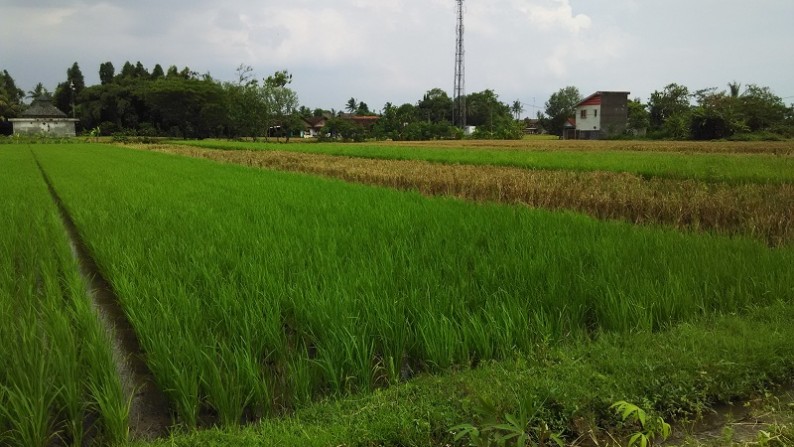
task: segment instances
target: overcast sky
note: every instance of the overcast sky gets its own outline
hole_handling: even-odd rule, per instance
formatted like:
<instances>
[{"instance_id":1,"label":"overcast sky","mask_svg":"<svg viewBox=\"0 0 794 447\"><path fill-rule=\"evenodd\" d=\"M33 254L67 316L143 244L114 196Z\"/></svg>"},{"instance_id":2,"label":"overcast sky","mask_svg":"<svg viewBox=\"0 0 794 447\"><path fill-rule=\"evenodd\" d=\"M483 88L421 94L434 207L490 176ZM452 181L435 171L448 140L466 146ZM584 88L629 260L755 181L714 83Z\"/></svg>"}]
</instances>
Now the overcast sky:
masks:
<instances>
[{"instance_id":1,"label":"overcast sky","mask_svg":"<svg viewBox=\"0 0 794 447\"><path fill-rule=\"evenodd\" d=\"M372 110L380 110L385 103L415 103L428 90L437 86L452 94L455 48L456 0L281 0L157 0L0 0L0 69L6 69L25 91L40 81L50 90L66 79L66 69L77 61L89 85L98 83L99 64L110 60L119 72L125 61L140 62L150 70L155 64L185 66L223 81L232 81L237 65L251 65L260 79L282 68L294 74L293 86L304 106L341 110L350 96L366 102ZM675 81L692 89L724 87L730 81L768 86L788 103L794 102L794 0L465 0L466 93L492 88L506 104L520 98L531 117L553 92L572 84L585 95L598 90L624 90L646 101L651 92Z\"/></svg>"}]
</instances>

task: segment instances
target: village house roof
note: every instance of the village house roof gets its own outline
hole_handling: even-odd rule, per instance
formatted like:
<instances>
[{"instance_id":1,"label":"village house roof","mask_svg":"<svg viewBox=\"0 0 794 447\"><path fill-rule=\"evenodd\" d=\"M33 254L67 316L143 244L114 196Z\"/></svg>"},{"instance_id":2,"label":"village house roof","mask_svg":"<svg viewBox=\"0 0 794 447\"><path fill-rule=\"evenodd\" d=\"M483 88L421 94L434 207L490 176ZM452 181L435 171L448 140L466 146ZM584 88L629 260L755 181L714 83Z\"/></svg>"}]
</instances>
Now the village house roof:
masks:
<instances>
[{"instance_id":1,"label":"village house roof","mask_svg":"<svg viewBox=\"0 0 794 447\"><path fill-rule=\"evenodd\" d=\"M595 105L601 105L602 97L605 94L624 94L628 96L631 92L613 91L597 91L584 99L575 106L576 107L588 106Z\"/></svg>"},{"instance_id":2,"label":"village house roof","mask_svg":"<svg viewBox=\"0 0 794 447\"><path fill-rule=\"evenodd\" d=\"M320 117L312 117L304 118L304 120L310 127L315 128L315 127L319 128L323 127L326 123L327 119L322 116L318 116Z\"/></svg>"},{"instance_id":3,"label":"village house roof","mask_svg":"<svg viewBox=\"0 0 794 447\"><path fill-rule=\"evenodd\" d=\"M340 117L349 120L359 125L366 126L371 126L375 124L381 117L374 115L358 115L344 114Z\"/></svg>"},{"instance_id":4,"label":"village house roof","mask_svg":"<svg viewBox=\"0 0 794 447\"><path fill-rule=\"evenodd\" d=\"M67 115L52 104L51 100L46 98L38 98L33 100L30 106L20 114L21 117L26 118L67 118Z\"/></svg>"}]
</instances>

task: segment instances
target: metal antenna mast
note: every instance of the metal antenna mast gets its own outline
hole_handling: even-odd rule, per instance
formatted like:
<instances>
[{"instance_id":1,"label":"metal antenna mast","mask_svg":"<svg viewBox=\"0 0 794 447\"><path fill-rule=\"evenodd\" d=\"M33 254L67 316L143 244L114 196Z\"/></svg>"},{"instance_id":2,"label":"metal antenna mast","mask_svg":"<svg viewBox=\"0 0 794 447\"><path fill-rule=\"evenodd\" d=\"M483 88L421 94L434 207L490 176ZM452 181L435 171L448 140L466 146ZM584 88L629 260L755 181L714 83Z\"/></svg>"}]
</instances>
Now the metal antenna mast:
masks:
<instances>
[{"instance_id":1,"label":"metal antenna mast","mask_svg":"<svg viewBox=\"0 0 794 447\"><path fill-rule=\"evenodd\" d=\"M465 85L464 48L464 34L463 11L463 0L456 0L457 4L457 31L454 86L453 101L453 124L462 129L466 127L466 108Z\"/></svg>"}]
</instances>

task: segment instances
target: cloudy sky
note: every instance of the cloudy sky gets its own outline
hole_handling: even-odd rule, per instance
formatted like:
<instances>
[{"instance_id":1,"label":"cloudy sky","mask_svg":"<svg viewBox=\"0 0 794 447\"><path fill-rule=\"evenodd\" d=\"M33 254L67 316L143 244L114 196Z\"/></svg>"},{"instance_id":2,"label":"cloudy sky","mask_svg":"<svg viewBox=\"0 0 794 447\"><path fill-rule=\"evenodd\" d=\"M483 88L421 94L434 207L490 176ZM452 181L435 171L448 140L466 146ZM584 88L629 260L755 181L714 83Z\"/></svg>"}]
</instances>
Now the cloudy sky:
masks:
<instances>
[{"instance_id":1,"label":"cloudy sky","mask_svg":"<svg viewBox=\"0 0 794 447\"><path fill-rule=\"evenodd\" d=\"M415 103L427 90L439 86L451 94L454 70L456 4L455 0L281 0L135 0L0 0L0 69L6 69L26 92L40 81L50 90L66 78L66 69L77 61L89 85L97 83L99 63L111 61L118 72L126 60L152 68L155 64L185 66L223 81L234 79L235 70L241 63L252 66L260 79L280 69L288 69L294 76L293 86L305 106L340 110L351 96L380 111L384 103ZM585 95L598 90L626 90L646 101L650 93L674 81L694 89L725 86L730 81L768 86L788 103L794 102L794 30L794 0L465 0L466 92L493 89L507 104L519 98L532 117L554 91L573 84Z\"/></svg>"}]
</instances>

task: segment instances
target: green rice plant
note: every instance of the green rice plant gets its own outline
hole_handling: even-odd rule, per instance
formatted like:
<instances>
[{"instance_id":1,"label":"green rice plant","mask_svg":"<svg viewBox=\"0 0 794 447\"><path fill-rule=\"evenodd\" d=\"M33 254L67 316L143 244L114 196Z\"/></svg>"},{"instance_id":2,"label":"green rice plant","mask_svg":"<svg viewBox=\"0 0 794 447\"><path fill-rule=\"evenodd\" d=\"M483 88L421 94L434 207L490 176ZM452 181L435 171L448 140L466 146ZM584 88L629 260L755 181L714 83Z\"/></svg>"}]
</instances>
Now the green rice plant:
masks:
<instances>
[{"instance_id":1,"label":"green rice plant","mask_svg":"<svg viewBox=\"0 0 794 447\"><path fill-rule=\"evenodd\" d=\"M691 231L746 235L765 241L772 246L784 245L794 238L789 224L794 218L794 211L786 205L794 201L794 189L791 182L737 184L689 179L650 178L624 172L557 170L541 170L512 167L431 163L423 161L356 158L317 154L276 151L222 151L184 146L155 146L151 150L249 166L333 177L352 182L418 191L424 194L453 196L471 200L519 204L547 209L571 209L603 220L616 219L644 225L662 224Z\"/></svg>"},{"instance_id":2,"label":"green rice plant","mask_svg":"<svg viewBox=\"0 0 794 447\"><path fill-rule=\"evenodd\" d=\"M348 391L359 390L367 391L371 390L375 380L376 368L373 364L375 356L375 342L365 335L360 335L354 334L350 329L345 328L334 342L336 346L341 347L348 364L347 368L350 372L350 376L345 378L353 383L346 386Z\"/></svg>"},{"instance_id":3,"label":"green rice plant","mask_svg":"<svg viewBox=\"0 0 794 447\"><path fill-rule=\"evenodd\" d=\"M470 363L475 364L481 359L489 359L495 357L494 344L491 335L491 320L488 315L478 314L471 314L462 324L462 330L465 340L465 345L469 346L471 350L471 358Z\"/></svg>"},{"instance_id":4,"label":"green rice plant","mask_svg":"<svg viewBox=\"0 0 794 447\"><path fill-rule=\"evenodd\" d=\"M127 441L129 437L129 424L130 408L132 396L125 396L120 377L115 367L116 361L125 361L124 359L116 360L112 359L114 354L108 347L106 334L98 325L86 325L83 335L88 343L85 350L86 361L95 367L91 369L86 379L89 392L102 421L102 432L111 444L120 444Z\"/></svg>"},{"instance_id":5,"label":"green rice plant","mask_svg":"<svg viewBox=\"0 0 794 447\"><path fill-rule=\"evenodd\" d=\"M675 324L708 315L736 312L794 298L793 251L786 249L773 250L755 241L597 221L582 215L435 198L302 175L271 172L153 153L95 145L74 145L68 153L45 146L35 151L106 277L112 282L127 316L135 328L157 382L168 392L181 423L194 428L199 412L224 405L228 421L269 408L280 411L322 395L365 391L427 370L440 372L470 364L474 357L488 360L535 354L535 348L561 341L664 330Z\"/></svg>"},{"instance_id":6,"label":"green rice plant","mask_svg":"<svg viewBox=\"0 0 794 447\"><path fill-rule=\"evenodd\" d=\"M368 144L358 145L332 143L288 145L205 140L201 141L173 141L178 144L225 150L273 150L312 153L338 156L398 160L419 160L437 163L508 166L535 169L629 172L651 177L686 178L738 183L753 182L766 182L777 183L794 181L794 162L791 158L762 155L703 153L679 153L648 150L611 150L608 143L599 145L599 150L593 150L584 145L578 150L556 150L552 147L534 151L531 145L525 150L490 148L478 148L435 146L414 146L383 144L375 145Z\"/></svg>"},{"instance_id":7,"label":"green rice plant","mask_svg":"<svg viewBox=\"0 0 794 447\"><path fill-rule=\"evenodd\" d=\"M308 357L306 347L296 349L296 353L287 358L285 369L288 382L286 386L290 391L289 402L292 406L297 407L303 406L311 402L315 393L313 386L317 381L313 369L314 364Z\"/></svg>"},{"instance_id":8,"label":"green rice plant","mask_svg":"<svg viewBox=\"0 0 794 447\"><path fill-rule=\"evenodd\" d=\"M59 395L60 407L64 408L66 419L66 431L72 445L82 445L83 439L83 420L85 415L87 404L84 398L84 386L78 349L79 345L76 340L72 318L53 318L50 328L50 332L53 341L57 341L59 349L53 351L53 363L60 366L60 377L53 377L57 382L62 384Z\"/></svg>"},{"instance_id":9,"label":"green rice plant","mask_svg":"<svg viewBox=\"0 0 794 447\"><path fill-rule=\"evenodd\" d=\"M4 405L0 406L0 412L8 422L13 443L20 446L46 446L53 437L51 416L49 412L51 404L57 399L58 394L51 392L47 368L47 359L42 356L19 356L18 359L6 359L5 367L14 374L13 381L10 385L4 384L0 385L4 389L5 399ZM39 328L34 325L27 328L18 327L18 338L10 340L22 352L41 352Z\"/></svg>"},{"instance_id":10,"label":"green rice plant","mask_svg":"<svg viewBox=\"0 0 794 447\"><path fill-rule=\"evenodd\" d=\"M146 338L148 358L148 364L161 387L175 407L181 423L190 428L197 428L199 413L201 406L200 391L201 383L200 364L196 355L198 351L188 338L180 340L172 340L167 335L154 332L148 332ZM173 347L175 341L181 349L164 351L168 347ZM169 340L163 340L165 336Z\"/></svg>"},{"instance_id":11,"label":"green rice plant","mask_svg":"<svg viewBox=\"0 0 794 447\"><path fill-rule=\"evenodd\" d=\"M460 337L460 331L456 323L449 318L443 315L439 317L429 315L425 317L419 317L417 323L417 331L420 344L423 348L420 356L434 371L440 371L464 362L463 353L460 347L464 346Z\"/></svg>"},{"instance_id":12,"label":"green rice plant","mask_svg":"<svg viewBox=\"0 0 794 447\"><path fill-rule=\"evenodd\" d=\"M118 393L93 396L89 389L90 378L98 371L109 370L115 376L113 360L92 358L90 352L97 349L109 352L108 339L84 337L86 328L99 328L99 323L87 300L85 288L72 257L60 217L30 150L11 145L0 150L0 201L4 206L0 224L4 230L0 235L0 325L0 335L6 348L0 348L0 416L0 427L9 445L46 445L51 442L81 446L85 439L84 425L88 412L96 410L96 397L109 401L123 402L125 398ZM105 430L105 415L97 410L99 430ZM100 442L112 438L96 438Z\"/></svg>"},{"instance_id":13,"label":"green rice plant","mask_svg":"<svg viewBox=\"0 0 794 447\"><path fill-rule=\"evenodd\" d=\"M247 366L251 359L242 352L236 352L234 348L215 346L214 350L220 354L213 357L205 352L205 362L200 365L202 372L201 385L206 391L208 404L217 411L222 426L231 426L240 424L245 410L252 402L256 388L250 388L246 385L257 381L259 373L254 369L255 378L247 377L247 373L253 370Z\"/></svg>"}]
</instances>

